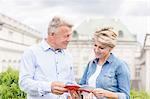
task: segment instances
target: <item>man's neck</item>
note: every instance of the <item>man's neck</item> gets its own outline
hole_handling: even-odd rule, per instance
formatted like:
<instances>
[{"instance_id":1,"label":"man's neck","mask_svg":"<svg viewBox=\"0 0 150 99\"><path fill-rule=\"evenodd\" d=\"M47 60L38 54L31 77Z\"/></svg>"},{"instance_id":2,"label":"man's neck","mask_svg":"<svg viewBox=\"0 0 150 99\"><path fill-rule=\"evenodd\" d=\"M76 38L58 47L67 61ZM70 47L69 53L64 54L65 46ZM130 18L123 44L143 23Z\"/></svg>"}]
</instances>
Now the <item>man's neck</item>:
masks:
<instances>
[{"instance_id":1,"label":"man's neck","mask_svg":"<svg viewBox=\"0 0 150 99\"><path fill-rule=\"evenodd\" d=\"M57 49L59 49L54 46L56 45L52 43L54 42L49 41L51 40L45 39L48 44L50 47L50 48Z\"/></svg>"}]
</instances>

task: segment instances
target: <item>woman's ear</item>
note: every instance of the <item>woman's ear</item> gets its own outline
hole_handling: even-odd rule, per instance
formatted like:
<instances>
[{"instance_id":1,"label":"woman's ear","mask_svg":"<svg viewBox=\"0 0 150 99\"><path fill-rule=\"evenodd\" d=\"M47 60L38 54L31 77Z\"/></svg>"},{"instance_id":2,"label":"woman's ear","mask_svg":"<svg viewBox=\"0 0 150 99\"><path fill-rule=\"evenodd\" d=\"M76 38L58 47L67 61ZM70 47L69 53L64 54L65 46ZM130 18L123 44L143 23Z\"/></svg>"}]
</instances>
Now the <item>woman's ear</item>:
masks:
<instances>
[{"instance_id":1,"label":"woman's ear","mask_svg":"<svg viewBox=\"0 0 150 99\"><path fill-rule=\"evenodd\" d=\"M111 46L109 49L109 51L110 53L113 49Z\"/></svg>"}]
</instances>

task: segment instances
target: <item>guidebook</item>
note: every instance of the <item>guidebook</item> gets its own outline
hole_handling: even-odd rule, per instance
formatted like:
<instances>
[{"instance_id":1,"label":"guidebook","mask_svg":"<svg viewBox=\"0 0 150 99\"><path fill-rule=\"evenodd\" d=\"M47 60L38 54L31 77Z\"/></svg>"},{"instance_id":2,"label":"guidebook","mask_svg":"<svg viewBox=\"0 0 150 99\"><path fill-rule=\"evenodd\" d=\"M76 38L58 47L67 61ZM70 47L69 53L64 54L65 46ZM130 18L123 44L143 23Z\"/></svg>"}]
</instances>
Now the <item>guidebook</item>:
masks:
<instances>
[{"instance_id":1,"label":"guidebook","mask_svg":"<svg viewBox=\"0 0 150 99\"><path fill-rule=\"evenodd\" d=\"M65 84L67 85L63 88L65 88L69 90L73 90L77 91L90 93L90 91L91 93L94 89L95 88L87 85L83 85L73 84Z\"/></svg>"}]
</instances>

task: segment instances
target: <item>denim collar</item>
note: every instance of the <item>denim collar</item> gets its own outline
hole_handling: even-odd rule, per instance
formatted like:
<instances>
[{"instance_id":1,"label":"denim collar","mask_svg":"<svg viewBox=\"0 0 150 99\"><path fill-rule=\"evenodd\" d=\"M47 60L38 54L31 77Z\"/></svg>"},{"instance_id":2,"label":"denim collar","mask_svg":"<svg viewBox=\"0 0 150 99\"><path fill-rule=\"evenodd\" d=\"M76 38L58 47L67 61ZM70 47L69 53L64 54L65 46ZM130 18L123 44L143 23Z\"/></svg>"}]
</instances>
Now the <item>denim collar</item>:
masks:
<instances>
[{"instance_id":1,"label":"denim collar","mask_svg":"<svg viewBox=\"0 0 150 99\"><path fill-rule=\"evenodd\" d=\"M105 61L109 63L113 62L113 61L115 57L111 52L107 60ZM99 60L99 58L96 58L92 61L97 64Z\"/></svg>"}]
</instances>

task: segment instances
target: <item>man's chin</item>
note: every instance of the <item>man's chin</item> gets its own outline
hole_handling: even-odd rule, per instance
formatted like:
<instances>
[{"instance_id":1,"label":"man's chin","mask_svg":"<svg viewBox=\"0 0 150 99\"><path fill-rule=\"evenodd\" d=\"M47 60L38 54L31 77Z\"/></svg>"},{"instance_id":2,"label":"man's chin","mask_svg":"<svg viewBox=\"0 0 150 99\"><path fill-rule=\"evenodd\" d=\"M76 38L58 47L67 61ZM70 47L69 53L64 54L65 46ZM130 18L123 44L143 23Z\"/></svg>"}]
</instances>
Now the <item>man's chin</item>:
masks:
<instances>
[{"instance_id":1,"label":"man's chin","mask_svg":"<svg viewBox=\"0 0 150 99\"><path fill-rule=\"evenodd\" d=\"M103 57L101 56L96 55L98 56L95 57L101 59Z\"/></svg>"},{"instance_id":2,"label":"man's chin","mask_svg":"<svg viewBox=\"0 0 150 99\"><path fill-rule=\"evenodd\" d=\"M62 47L62 49L67 49L67 47Z\"/></svg>"}]
</instances>

